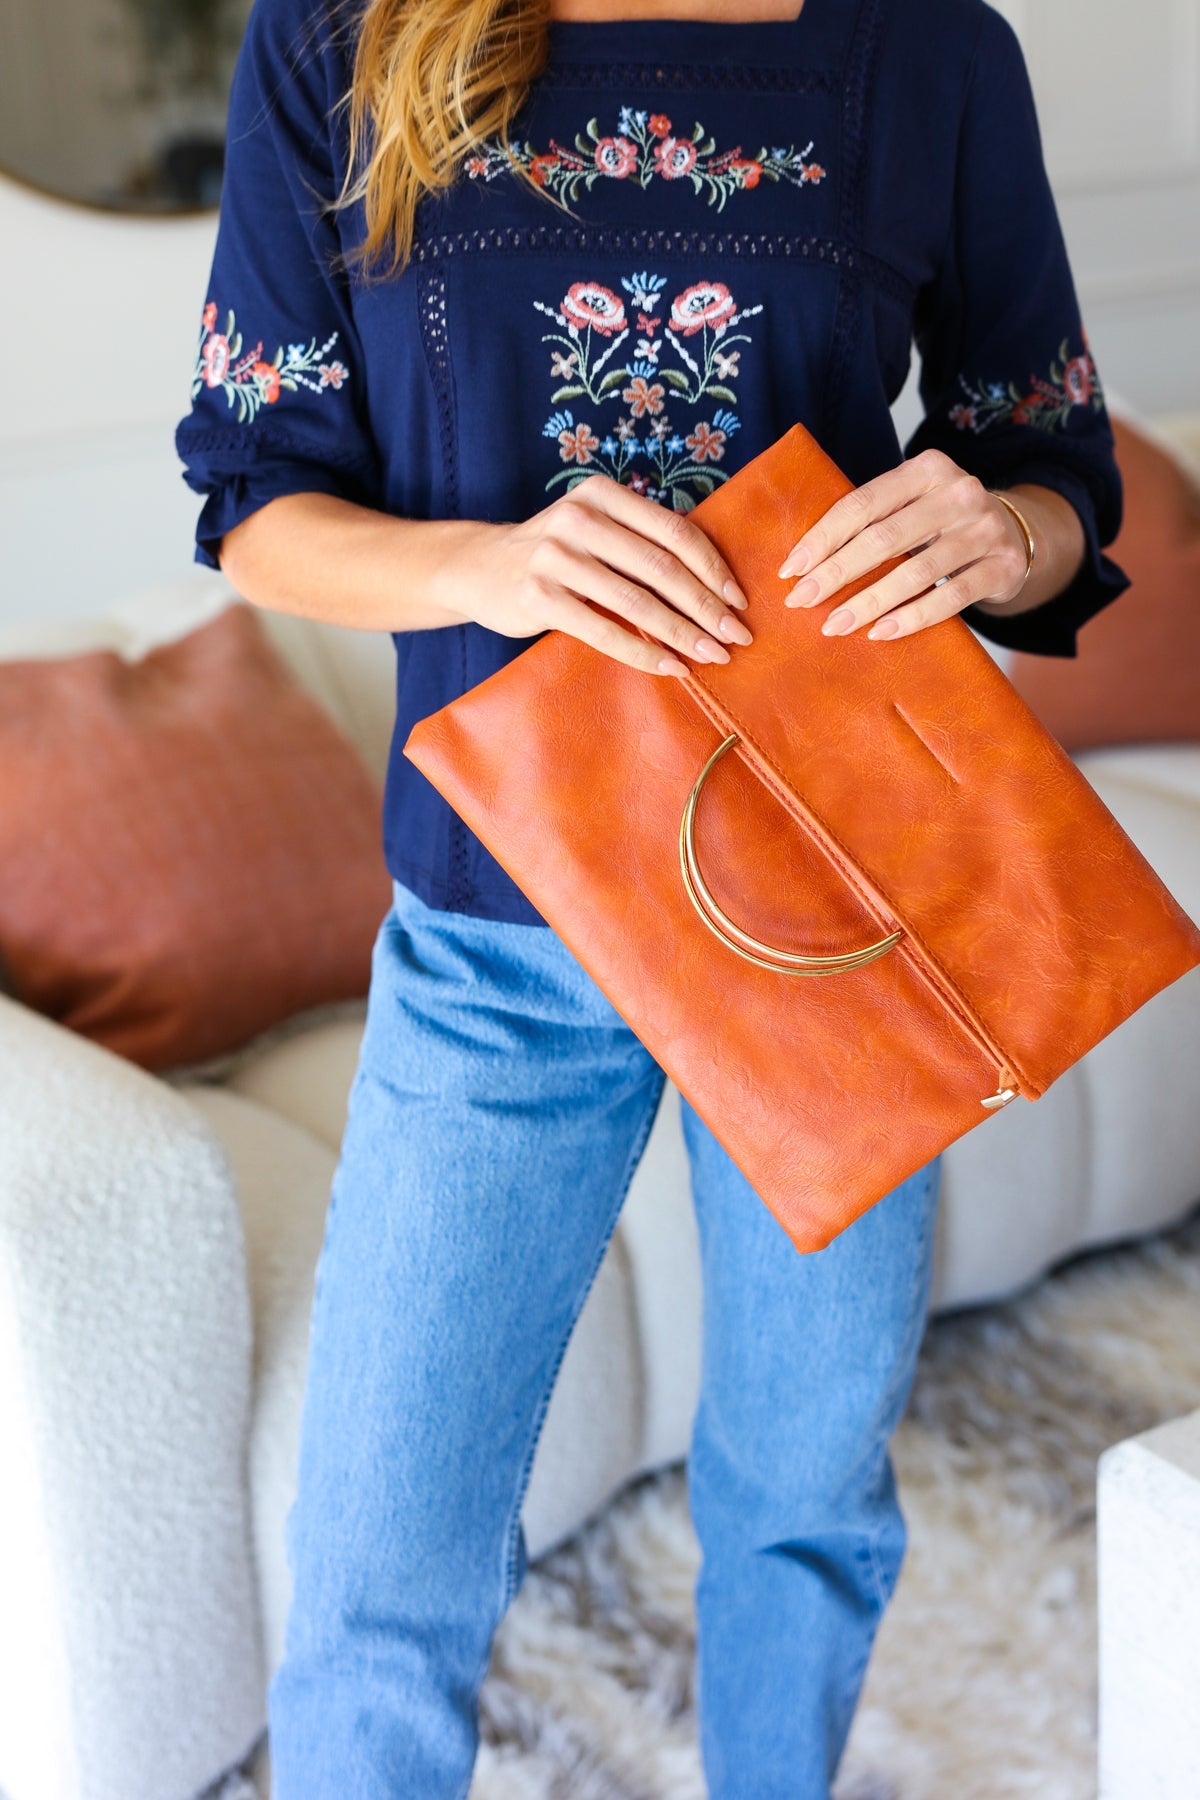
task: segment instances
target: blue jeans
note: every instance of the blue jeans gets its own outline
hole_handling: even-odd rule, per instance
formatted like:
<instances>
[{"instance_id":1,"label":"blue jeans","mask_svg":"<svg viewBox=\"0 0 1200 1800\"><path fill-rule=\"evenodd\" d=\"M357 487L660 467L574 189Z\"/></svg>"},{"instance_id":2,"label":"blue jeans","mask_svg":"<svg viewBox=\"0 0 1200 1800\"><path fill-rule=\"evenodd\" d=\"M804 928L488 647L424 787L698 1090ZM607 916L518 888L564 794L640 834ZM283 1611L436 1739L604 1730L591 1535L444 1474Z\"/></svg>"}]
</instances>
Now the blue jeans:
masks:
<instances>
[{"instance_id":1,"label":"blue jeans","mask_svg":"<svg viewBox=\"0 0 1200 1800\"><path fill-rule=\"evenodd\" d=\"M432 911L398 883L375 943L366 1025L316 1278L296 1496L287 1521L287 1549L294 1586L283 1660L269 1688L274 1800L461 1800L469 1786L478 1743L477 1701L496 1628L525 1575L526 1547L519 1515L542 1422L573 1325L595 1277L658 1108L663 1072L551 929ZM702 1558L696 1589L698 1730L706 1778L713 1800L815 1800L827 1796L906 1541L887 1443L906 1401L926 1314L938 1164L914 1174L820 1253L802 1256L691 1107L682 1109L703 1262L702 1376L688 1454L688 1498Z\"/></svg>"}]
</instances>

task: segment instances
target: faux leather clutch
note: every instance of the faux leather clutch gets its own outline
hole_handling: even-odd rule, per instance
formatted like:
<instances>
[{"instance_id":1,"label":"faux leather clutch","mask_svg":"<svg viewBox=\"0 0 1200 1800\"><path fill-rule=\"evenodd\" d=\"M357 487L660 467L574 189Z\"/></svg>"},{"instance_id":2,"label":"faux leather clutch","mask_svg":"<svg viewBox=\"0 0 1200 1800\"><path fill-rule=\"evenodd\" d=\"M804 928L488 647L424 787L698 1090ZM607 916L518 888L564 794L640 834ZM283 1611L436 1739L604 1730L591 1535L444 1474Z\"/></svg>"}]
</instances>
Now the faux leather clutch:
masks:
<instances>
[{"instance_id":1,"label":"faux leather clutch","mask_svg":"<svg viewBox=\"0 0 1200 1800\"><path fill-rule=\"evenodd\" d=\"M1149 998L1200 962L1200 934L1065 753L1034 717L988 653L957 617L895 642L820 634L829 608L899 562L893 558L818 609L785 609L778 567L793 542L853 485L799 423L703 500L690 515L720 549L748 596L753 644L677 679L639 673L558 632L547 634L500 671L413 728L404 750L509 872L711 1128L800 1252L818 1249L923 1164L1018 1095L1030 1101Z\"/></svg>"}]
</instances>

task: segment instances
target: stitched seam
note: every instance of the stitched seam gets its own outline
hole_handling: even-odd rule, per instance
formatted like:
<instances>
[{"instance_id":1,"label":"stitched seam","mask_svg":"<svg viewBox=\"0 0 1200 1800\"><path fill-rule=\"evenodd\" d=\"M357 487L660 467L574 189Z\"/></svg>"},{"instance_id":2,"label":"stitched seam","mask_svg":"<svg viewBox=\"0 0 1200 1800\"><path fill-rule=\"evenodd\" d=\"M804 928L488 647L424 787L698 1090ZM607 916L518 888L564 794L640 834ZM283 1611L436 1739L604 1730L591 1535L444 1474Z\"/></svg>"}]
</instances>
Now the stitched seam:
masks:
<instances>
[{"instance_id":1,"label":"stitched seam","mask_svg":"<svg viewBox=\"0 0 1200 1800\"><path fill-rule=\"evenodd\" d=\"M586 224L575 226L498 226L432 234L418 238L411 256L417 264L472 251L517 252L542 249L592 250L601 249L640 253L694 252L764 258L798 256L869 272L876 283L903 298L914 294L914 284L890 263L844 239L825 235L754 232L727 232L697 227L686 230L650 227Z\"/></svg>"},{"instance_id":2,"label":"stitched seam","mask_svg":"<svg viewBox=\"0 0 1200 1800\"><path fill-rule=\"evenodd\" d=\"M685 680L712 723L726 732L733 728L765 766L756 771L794 818L825 840L824 847L868 910L880 923L899 922L912 942L918 946L960 1003L967 1018L984 1039L997 1041L970 1001L919 932L913 928L906 917L888 901L889 914L884 914L862 885L863 877L850 851L811 804L794 791L783 772L750 731L746 730L739 719L725 708L700 675L693 671ZM997 1043L995 1052L1024 1085L1036 1093L1040 1091L1011 1054Z\"/></svg>"},{"instance_id":3,"label":"stitched seam","mask_svg":"<svg viewBox=\"0 0 1200 1800\"><path fill-rule=\"evenodd\" d=\"M539 86L570 86L594 89L600 77L610 86L636 86L654 91L781 92L837 92L837 75L830 70L800 65L762 66L749 64L733 65L720 63L681 65L622 62L587 62L550 57L539 78Z\"/></svg>"},{"instance_id":4,"label":"stitched seam","mask_svg":"<svg viewBox=\"0 0 1200 1800\"><path fill-rule=\"evenodd\" d=\"M541 1432L561 1366L578 1318L594 1284L604 1257L614 1235L618 1221L653 1127L666 1083L666 1075L654 1083L654 1092L634 1140L622 1179L616 1189L616 1200L596 1255L576 1300L569 1325L560 1343L553 1368L544 1389L528 1442L509 1524L501 1605L505 1611L514 1596L521 1509Z\"/></svg>"},{"instance_id":5,"label":"stitched seam","mask_svg":"<svg viewBox=\"0 0 1200 1800\"><path fill-rule=\"evenodd\" d=\"M839 227L854 244L860 242L866 160L864 137L865 91L877 37L878 15L877 0L862 0L852 36L845 77L839 153ZM861 318L862 293L858 281L842 280L818 411L819 435L828 438L840 415L840 402L859 334L854 328Z\"/></svg>"},{"instance_id":6,"label":"stitched seam","mask_svg":"<svg viewBox=\"0 0 1200 1800\"><path fill-rule=\"evenodd\" d=\"M436 400L444 489L444 516L457 517L459 512L456 424L448 334L445 273L439 262L421 271L418 286L418 307L420 332L427 365Z\"/></svg>"},{"instance_id":7,"label":"stitched seam","mask_svg":"<svg viewBox=\"0 0 1200 1800\"><path fill-rule=\"evenodd\" d=\"M248 462L254 461L264 447L293 451L314 463L371 469L371 460L358 452L323 444L319 448L312 443L270 426L235 427L212 428L199 432L190 432L184 427L180 428L179 447L186 451L228 450L245 457Z\"/></svg>"}]
</instances>

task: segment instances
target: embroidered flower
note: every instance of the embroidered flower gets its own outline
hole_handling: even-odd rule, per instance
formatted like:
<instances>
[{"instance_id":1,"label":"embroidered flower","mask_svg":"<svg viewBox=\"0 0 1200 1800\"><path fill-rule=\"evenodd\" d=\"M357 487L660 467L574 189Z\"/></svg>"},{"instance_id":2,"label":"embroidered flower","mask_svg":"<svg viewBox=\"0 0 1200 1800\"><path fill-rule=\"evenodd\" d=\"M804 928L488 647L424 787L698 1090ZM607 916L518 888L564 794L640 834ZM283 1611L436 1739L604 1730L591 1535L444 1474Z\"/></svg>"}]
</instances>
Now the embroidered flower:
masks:
<instances>
[{"instance_id":1,"label":"embroidered flower","mask_svg":"<svg viewBox=\"0 0 1200 1800\"><path fill-rule=\"evenodd\" d=\"M550 138L546 149L536 149L531 142L503 144L494 136L483 140L464 164L468 178L490 181L505 171L524 170L536 184L562 203L574 202L582 189L590 189L597 179L622 179L646 189L655 176L672 181L689 180L693 189L722 211L729 194L756 188L763 178L799 185L818 185L828 171L810 158L812 140L801 151L789 146L761 147L756 155L743 155L741 144L718 152L715 140L697 120L690 135L674 129L670 117L621 105L615 132L602 134L596 116L588 120L585 130L576 133L572 149Z\"/></svg>"},{"instance_id":2,"label":"embroidered flower","mask_svg":"<svg viewBox=\"0 0 1200 1800\"><path fill-rule=\"evenodd\" d=\"M640 418L647 412L655 414L662 410L665 389L661 383L649 384L645 375L637 374L628 387L622 390L622 397L630 406L632 415L636 418Z\"/></svg>"},{"instance_id":3,"label":"embroidered flower","mask_svg":"<svg viewBox=\"0 0 1200 1800\"><path fill-rule=\"evenodd\" d=\"M224 332L216 332L217 304L210 300L203 309L201 336L192 377L191 394L194 400L203 387L222 389L240 424L252 421L264 405L275 405L284 390L295 391L302 387L318 393L329 387L340 388L350 373L342 362L325 360L340 334L335 331L321 347L312 339L307 346L296 342L287 347L286 361L282 345L271 360L264 357L262 341L246 350L232 310L228 313Z\"/></svg>"},{"instance_id":4,"label":"embroidered flower","mask_svg":"<svg viewBox=\"0 0 1200 1800\"><path fill-rule=\"evenodd\" d=\"M203 345L201 353L202 375L204 383L210 387L219 387L224 380L230 361L230 344L227 336L210 332Z\"/></svg>"},{"instance_id":5,"label":"embroidered flower","mask_svg":"<svg viewBox=\"0 0 1200 1800\"><path fill-rule=\"evenodd\" d=\"M262 401L267 404L273 404L278 400L280 389L280 376L278 366L259 360L252 365L251 374L253 378L259 385Z\"/></svg>"},{"instance_id":6,"label":"embroidered flower","mask_svg":"<svg viewBox=\"0 0 1200 1800\"><path fill-rule=\"evenodd\" d=\"M667 179L677 179L690 173L697 160L697 151L693 142L667 137L659 143L654 153L657 172Z\"/></svg>"},{"instance_id":7,"label":"embroidered flower","mask_svg":"<svg viewBox=\"0 0 1200 1800\"><path fill-rule=\"evenodd\" d=\"M603 334L610 335L625 328L626 322L623 303L617 293L597 283L577 282L571 287L562 302L562 310L572 328L592 328Z\"/></svg>"},{"instance_id":8,"label":"embroidered flower","mask_svg":"<svg viewBox=\"0 0 1200 1800\"><path fill-rule=\"evenodd\" d=\"M542 430L556 445L560 467L546 482L547 491L586 477L585 471L601 470L634 489L686 513L729 472L719 468L731 437L740 427L734 390L725 384L739 373L740 345L749 345L750 335L734 328L763 310L761 305L739 308L727 284L710 280L695 281L670 297L665 277L645 271L620 278L620 286L638 309L638 325L670 316L671 324L659 339L642 338L618 360L631 335L623 300L616 290L591 279L573 283L558 308L537 300L533 306L554 324L541 340L550 346L550 376L559 383L552 392L553 411ZM669 403L703 412L687 430L673 429L666 410ZM659 358L665 340L675 355L666 365ZM577 402L591 411L567 410L564 402ZM608 425L599 415L622 408ZM662 300L662 314L642 311Z\"/></svg>"},{"instance_id":9,"label":"embroidered flower","mask_svg":"<svg viewBox=\"0 0 1200 1800\"><path fill-rule=\"evenodd\" d=\"M733 297L726 285L720 282L701 282L689 287L672 302L671 322L686 335L691 335L707 326L722 330L734 311Z\"/></svg>"},{"instance_id":10,"label":"embroidered flower","mask_svg":"<svg viewBox=\"0 0 1200 1800\"><path fill-rule=\"evenodd\" d=\"M575 426L570 412L565 415L569 425L557 433L560 446L560 453L564 461L576 461L583 465L591 462L595 451L599 448L600 441L586 422Z\"/></svg>"},{"instance_id":11,"label":"embroidered flower","mask_svg":"<svg viewBox=\"0 0 1200 1800\"><path fill-rule=\"evenodd\" d=\"M595 165L605 175L619 179L626 178L637 166L637 147L625 137L605 137L597 143L594 154Z\"/></svg>"},{"instance_id":12,"label":"embroidered flower","mask_svg":"<svg viewBox=\"0 0 1200 1800\"><path fill-rule=\"evenodd\" d=\"M702 462L709 459L717 461L723 456L728 431L718 424L700 420L685 441L697 462ZM724 420L729 416L718 412L716 420Z\"/></svg>"},{"instance_id":13,"label":"embroidered flower","mask_svg":"<svg viewBox=\"0 0 1200 1800\"><path fill-rule=\"evenodd\" d=\"M956 428L977 434L1002 421L1049 430L1064 428L1071 410L1078 405L1089 406L1097 412L1104 408L1104 394L1088 344L1086 331L1081 329L1083 349L1079 355L1068 357L1068 338L1062 340L1057 359L1050 364L1050 380L1031 373L1027 390L1022 392L1013 381L1006 385L993 380L973 387L960 372L958 379L969 403L959 401L947 409L947 418Z\"/></svg>"}]
</instances>

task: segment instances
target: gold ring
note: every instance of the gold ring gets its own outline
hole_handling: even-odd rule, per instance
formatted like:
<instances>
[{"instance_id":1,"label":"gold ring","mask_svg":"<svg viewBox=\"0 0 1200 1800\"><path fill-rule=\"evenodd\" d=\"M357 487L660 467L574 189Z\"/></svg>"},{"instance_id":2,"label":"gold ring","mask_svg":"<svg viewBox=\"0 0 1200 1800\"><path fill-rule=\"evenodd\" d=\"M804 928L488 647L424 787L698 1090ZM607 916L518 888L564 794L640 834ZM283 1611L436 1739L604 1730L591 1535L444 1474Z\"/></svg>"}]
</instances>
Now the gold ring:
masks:
<instances>
[{"instance_id":1,"label":"gold ring","mask_svg":"<svg viewBox=\"0 0 1200 1800\"><path fill-rule=\"evenodd\" d=\"M826 976L863 966L888 952L905 934L898 930L875 943L852 951L828 956L791 952L774 947L745 932L723 911L709 889L699 869L694 840L695 820L700 793L714 765L740 741L737 734L731 734L721 743L702 768L687 798L680 825L680 856L683 884L699 917L727 948L755 965L778 973L803 976Z\"/></svg>"}]
</instances>

